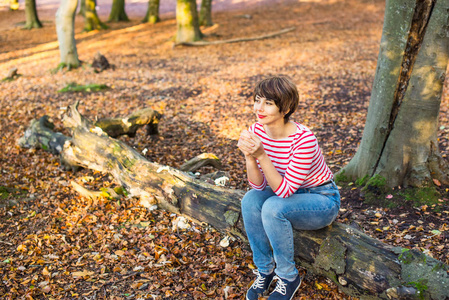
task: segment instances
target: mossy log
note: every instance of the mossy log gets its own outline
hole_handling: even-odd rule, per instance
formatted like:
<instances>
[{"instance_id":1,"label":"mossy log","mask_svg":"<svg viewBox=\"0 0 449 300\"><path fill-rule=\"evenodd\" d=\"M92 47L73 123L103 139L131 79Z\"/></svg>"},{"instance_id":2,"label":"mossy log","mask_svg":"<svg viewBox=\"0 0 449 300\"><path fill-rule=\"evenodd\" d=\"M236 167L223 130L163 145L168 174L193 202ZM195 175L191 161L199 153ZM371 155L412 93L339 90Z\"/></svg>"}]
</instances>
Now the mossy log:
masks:
<instances>
[{"instance_id":1,"label":"mossy log","mask_svg":"<svg viewBox=\"0 0 449 300\"><path fill-rule=\"evenodd\" d=\"M99 120L95 122L95 126L100 127L104 131L111 137L117 137L121 135L127 135L131 137L135 136L137 130L142 127L146 126L146 130L148 135L158 134L158 123L162 116L160 113L150 108L146 108L135 112L128 116L124 118L107 118Z\"/></svg>"},{"instance_id":2,"label":"mossy log","mask_svg":"<svg viewBox=\"0 0 449 300\"><path fill-rule=\"evenodd\" d=\"M207 166L212 166L216 168L217 169L222 169L222 165L221 162L218 157L211 153L203 153L199 155L183 164L180 168L181 171L188 172L194 172L202 167Z\"/></svg>"},{"instance_id":3,"label":"mossy log","mask_svg":"<svg viewBox=\"0 0 449 300\"><path fill-rule=\"evenodd\" d=\"M358 229L339 223L334 224L318 231L294 231L295 245L295 257L298 264L307 268L310 272L330 278L347 294L365 299L434 299L443 300L449 298L449 283L448 266L418 251L389 246L366 235ZM147 198L151 197L163 208L209 224L219 230L235 232L243 232L240 210L240 201L244 191L222 188L194 179L184 172L148 161L136 151L122 142L112 138L79 113L76 105L72 105L63 119L64 125L71 129L72 135L62 146L61 157L72 164L111 174L132 196Z\"/></svg>"},{"instance_id":4,"label":"mossy log","mask_svg":"<svg viewBox=\"0 0 449 300\"><path fill-rule=\"evenodd\" d=\"M107 118L98 120L94 125L100 128L110 136L113 137L117 137L123 135L134 137L138 129L145 126L148 135L158 134L158 123L162 116L160 113L150 108L146 108L135 112L128 116L123 118ZM49 117L45 115L38 120L32 120L23 137L18 140L18 144L22 147L27 148L32 148L43 149L55 154L60 154L65 141L70 140L70 138L60 133L54 131L54 125Z\"/></svg>"}]
</instances>

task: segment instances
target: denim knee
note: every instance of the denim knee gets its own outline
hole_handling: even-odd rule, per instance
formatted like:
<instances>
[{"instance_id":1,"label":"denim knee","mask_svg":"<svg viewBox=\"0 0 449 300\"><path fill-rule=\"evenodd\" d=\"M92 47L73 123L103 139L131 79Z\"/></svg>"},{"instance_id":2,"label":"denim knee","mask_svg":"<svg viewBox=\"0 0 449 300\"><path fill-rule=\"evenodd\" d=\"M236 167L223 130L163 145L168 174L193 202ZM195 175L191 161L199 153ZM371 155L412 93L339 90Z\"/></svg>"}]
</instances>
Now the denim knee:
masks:
<instances>
[{"instance_id":1,"label":"denim knee","mask_svg":"<svg viewBox=\"0 0 449 300\"><path fill-rule=\"evenodd\" d=\"M265 220L270 220L276 218L276 219L280 219L284 218L283 214L283 210L282 203L283 202L277 201L279 197L275 196L267 199L263 205L261 213L262 215L262 219Z\"/></svg>"},{"instance_id":2,"label":"denim knee","mask_svg":"<svg viewBox=\"0 0 449 300\"><path fill-rule=\"evenodd\" d=\"M241 202L242 213L244 211L248 211L256 209L256 210L261 211L263 205L266 199L271 196L270 191L272 194L271 190L266 189L262 191L252 189L245 194Z\"/></svg>"}]
</instances>

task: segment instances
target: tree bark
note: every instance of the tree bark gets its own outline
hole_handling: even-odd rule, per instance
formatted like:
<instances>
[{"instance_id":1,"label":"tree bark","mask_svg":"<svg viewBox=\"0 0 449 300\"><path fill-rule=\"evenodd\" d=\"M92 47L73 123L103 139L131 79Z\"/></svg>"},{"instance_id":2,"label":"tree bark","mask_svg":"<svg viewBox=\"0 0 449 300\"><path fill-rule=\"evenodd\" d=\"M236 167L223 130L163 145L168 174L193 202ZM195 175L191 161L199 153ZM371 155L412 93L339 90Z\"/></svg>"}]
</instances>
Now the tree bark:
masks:
<instances>
[{"instance_id":1,"label":"tree bark","mask_svg":"<svg viewBox=\"0 0 449 300\"><path fill-rule=\"evenodd\" d=\"M125 11L125 0L113 0L112 6L110 14L108 21L109 22L129 21L129 19Z\"/></svg>"},{"instance_id":2,"label":"tree bark","mask_svg":"<svg viewBox=\"0 0 449 300\"><path fill-rule=\"evenodd\" d=\"M146 15L142 21L144 23L149 22L147 23L154 24L160 21L159 12L160 1L158 0L149 0L148 5L148 9Z\"/></svg>"},{"instance_id":3,"label":"tree bark","mask_svg":"<svg viewBox=\"0 0 449 300\"><path fill-rule=\"evenodd\" d=\"M202 26L208 26L208 27L213 25L212 18L212 0L202 0L201 5L199 17L199 25Z\"/></svg>"},{"instance_id":4,"label":"tree bark","mask_svg":"<svg viewBox=\"0 0 449 300\"><path fill-rule=\"evenodd\" d=\"M86 0L80 0L80 9L78 14L83 16L84 17L85 17L86 7Z\"/></svg>"},{"instance_id":5,"label":"tree bark","mask_svg":"<svg viewBox=\"0 0 449 300\"><path fill-rule=\"evenodd\" d=\"M441 98L449 54L449 35L447 26L449 5L447 1L435 0L409 1L387 0L385 18L375 78L363 137L357 153L344 169L344 174L352 179L379 174L387 179L387 183L390 187L401 186L410 186L421 187L433 184L433 178L444 184L449 184L449 172L448 163L439 155L437 138L438 120Z\"/></svg>"},{"instance_id":6,"label":"tree bark","mask_svg":"<svg viewBox=\"0 0 449 300\"><path fill-rule=\"evenodd\" d=\"M200 40L202 35L200 31L199 26L197 7L195 0L177 0L176 14L177 26L177 31L175 41L176 43L191 42Z\"/></svg>"},{"instance_id":7,"label":"tree bark","mask_svg":"<svg viewBox=\"0 0 449 300\"><path fill-rule=\"evenodd\" d=\"M61 0L60 5L56 13L56 28L59 45L60 55L60 65L69 67L69 69L78 67L80 64L76 47L75 35L74 30L75 15L78 2L77 0Z\"/></svg>"},{"instance_id":8,"label":"tree bark","mask_svg":"<svg viewBox=\"0 0 449 300\"><path fill-rule=\"evenodd\" d=\"M25 0L25 6L26 22L24 28L25 29L40 28L43 26L38 18L36 7L36 3L35 0Z\"/></svg>"},{"instance_id":9,"label":"tree bark","mask_svg":"<svg viewBox=\"0 0 449 300\"><path fill-rule=\"evenodd\" d=\"M106 29L107 27L100 19L96 11L96 0L85 0L86 9L85 14L85 25L83 31L88 32L93 30L97 30Z\"/></svg>"},{"instance_id":10,"label":"tree bark","mask_svg":"<svg viewBox=\"0 0 449 300\"><path fill-rule=\"evenodd\" d=\"M160 207L179 214L184 214L198 221L207 223L219 230L232 232L239 235L243 231L240 213L240 200L245 192L218 187L199 181L176 169L149 162L136 151L122 142L110 137L91 122L78 113L76 105L71 105L62 122L72 131L72 138L63 138L55 133L51 134L51 138L42 139L41 142L52 141L44 148L58 150L63 161L76 165L111 174L131 195L145 199L154 198ZM357 229L343 224L336 223L318 231L294 231L296 261L313 273L326 276L332 280L347 294L365 299L434 299L443 300L449 298L449 266L420 252L387 245L366 235ZM49 122L33 122L37 125L48 126ZM43 131L50 133L51 129L47 128Z\"/></svg>"}]
</instances>

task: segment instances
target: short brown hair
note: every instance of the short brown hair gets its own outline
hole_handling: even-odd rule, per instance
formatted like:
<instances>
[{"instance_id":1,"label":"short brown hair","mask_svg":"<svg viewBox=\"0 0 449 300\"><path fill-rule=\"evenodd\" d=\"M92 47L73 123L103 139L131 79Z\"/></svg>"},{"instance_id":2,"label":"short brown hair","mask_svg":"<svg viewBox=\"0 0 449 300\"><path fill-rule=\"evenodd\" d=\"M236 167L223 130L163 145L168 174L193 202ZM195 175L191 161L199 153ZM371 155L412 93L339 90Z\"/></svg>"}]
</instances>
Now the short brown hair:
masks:
<instances>
[{"instance_id":1,"label":"short brown hair","mask_svg":"<svg viewBox=\"0 0 449 300\"><path fill-rule=\"evenodd\" d=\"M262 97L266 99L273 100L281 113L285 113L284 118L284 122L287 123L289 118L298 107L299 97L298 91L296 86L288 76L281 75L279 76L273 76L262 80L258 82L254 90L253 97L255 101L256 96Z\"/></svg>"}]
</instances>

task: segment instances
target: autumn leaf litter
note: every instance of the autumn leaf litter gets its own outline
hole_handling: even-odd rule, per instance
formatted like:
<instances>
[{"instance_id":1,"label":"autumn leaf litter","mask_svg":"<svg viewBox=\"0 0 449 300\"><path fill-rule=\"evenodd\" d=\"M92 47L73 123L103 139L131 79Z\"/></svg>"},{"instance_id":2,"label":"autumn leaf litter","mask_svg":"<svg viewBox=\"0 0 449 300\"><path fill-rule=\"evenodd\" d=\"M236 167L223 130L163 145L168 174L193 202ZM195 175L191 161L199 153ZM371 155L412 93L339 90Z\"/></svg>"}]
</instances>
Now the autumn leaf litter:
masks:
<instances>
[{"instance_id":1,"label":"autumn leaf litter","mask_svg":"<svg viewBox=\"0 0 449 300\"><path fill-rule=\"evenodd\" d=\"M48 25L39 31L22 31L15 29L3 31L6 41L15 39L21 43L1 43L0 64L6 75L8 69L15 65L23 75L14 81L3 83L0 92L1 114L0 128L1 216L0 253L1 276L0 293L3 298L76 299L241 299L253 277L251 255L247 246L239 240L169 212L139 205L139 200L122 195L116 199L101 197L94 200L79 196L70 185L71 181L95 191L117 187L109 175L86 170L75 173L61 169L58 158L40 150L18 148L16 142L32 119L47 114L51 116L58 131L69 134L60 121L65 107L79 99L81 113L92 119L127 115L148 105L163 113L159 137L150 137L140 130L135 138L123 137L119 138L142 153L150 160L177 168L187 160L204 152L212 152L220 158L230 178L228 188L247 189L242 156L236 148L236 140L240 131L254 121L250 98L253 85L265 75L282 73L292 75L301 92L300 107L294 118L311 128L316 134L329 165L335 172L353 156L361 137L374 74L382 25L384 1L335 1L323 2L278 4L275 9L259 5L249 10L221 12L213 16L219 26L208 34L207 40L224 39L260 35L297 25L296 31L271 39L246 43L197 48L181 47L173 48L170 39L175 29L175 20L167 19L153 26L139 24L137 19L130 23L111 24L111 29L102 32L81 33L82 21L77 22L78 53L87 62L100 50L117 68L96 74L87 65L75 71L52 74L49 69L59 64L54 25ZM443 194L434 206L383 208L365 203L359 187L354 184L345 184L342 191L343 198L339 221L349 224L356 221L367 234L393 245L418 249L448 264L449 230L449 198L441 186ZM309 274L295 299L349 299L327 279ZM439 140L443 157L448 155L448 95L445 91L441 106ZM107 84L110 90L88 93L57 93L60 89L73 82L80 84ZM252 15L251 19L236 17L243 13ZM202 174L216 170L204 167Z\"/></svg>"}]
</instances>

